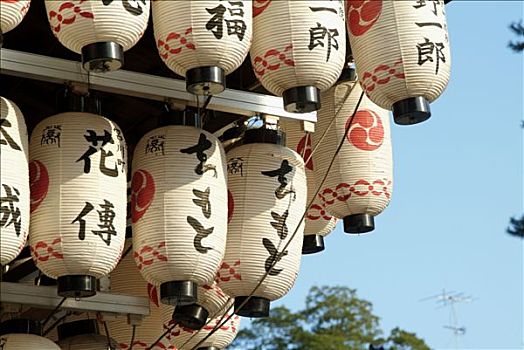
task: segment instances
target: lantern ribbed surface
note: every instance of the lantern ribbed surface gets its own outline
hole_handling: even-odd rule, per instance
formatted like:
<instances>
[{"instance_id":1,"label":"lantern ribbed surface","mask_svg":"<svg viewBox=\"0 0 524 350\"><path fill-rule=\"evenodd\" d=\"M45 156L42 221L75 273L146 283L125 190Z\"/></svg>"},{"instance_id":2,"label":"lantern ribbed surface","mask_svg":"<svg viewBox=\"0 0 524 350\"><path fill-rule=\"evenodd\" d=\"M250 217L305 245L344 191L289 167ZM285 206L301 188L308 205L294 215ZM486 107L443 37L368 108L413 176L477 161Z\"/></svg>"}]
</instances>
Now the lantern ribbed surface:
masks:
<instances>
[{"instance_id":1,"label":"lantern ribbed surface","mask_svg":"<svg viewBox=\"0 0 524 350\"><path fill-rule=\"evenodd\" d=\"M227 229L227 187L225 153L219 140L211 134L198 128L187 126L166 126L147 133L136 146L133 161L132 197L131 204L133 228L133 246L135 260L142 274L147 281L156 285L166 282L177 281L191 281L201 285L211 283L222 260L225 248Z\"/></svg>"},{"instance_id":2,"label":"lantern ribbed surface","mask_svg":"<svg viewBox=\"0 0 524 350\"><path fill-rule=\"evenodd\" d=\"M28 11L30 6L30 0L11 0L7 1L3 0L4 1L0 1L0 14L1 32L4 34L13 29L20 24L23 19Z\"/></svg>"},{"instance_id":3,"label":"lantern ribbed surface","mask_svg":"<svg viewBox=\"0 0 524 350\"><path fill-rule=\"evenodd\" d=\"M79 335L67 338L58 342L58 344L62 350L108 350L108 343L106 335L94 334L85 334L83 335ZM116 348L116 344L113 342L110 344Z\"/></svg>"},{"instance_id":4,"label":"lantern ribbed surface","mask_svg":"<svg viewBox=\"0 0 524 350\"><path fill-rule=\"evenodd\" d=\"M199 344L205 337L209 335L215 326L221 323L222 313L220 315L214 318L209 318L206 325L202 329L198 331L183 327L177 325L166 337L176 348L178 350L187 350L196 349L197 343L199 348L214 347L220 349L224 349L232 343L238 332L241 318L237 315L233 315L230 320L221 327L208 338ZM170 317L174 308L165 305L162 307L163 311L163 315L167 330L169 328L174 324Z\"/></svg>"},{"instance_id":5,"label":"lantern ribbed surface","mask_svg":"<svg viewBox=\"0 0 524 350\"><path fill-rule=\"evenodd\" d=\"M394 103L411 97L421 96L432 102L443 92L449 80L451 60L445 12L444 1L397 1L367 0L365 1L346 1L346 11L348 32L360 82L370 99L376 104L385 109L392 109Z\"/></svg>"},{"instance_id":6,"label":"lantern ribbed surface","mask_svg":"<svg viewBox=\"0 0 524 350\"><path fill-rule=\"evenodd\" d=\"M248 54L252 39L252 4L250 0L227 1L207 0L197 1L153 1L152 6L153 20L155 37L159 53L162 59L171 70L184 77L189 69L207 66L214 66L222 68L226 75L238 68Z\"/></svg>"},{"instance_id":7,"label":"lantern ribbed surface","mask_svg":"<svg viewBox=\"0 0 524 350\"><path fill-rule=\"evenodd\" d=\"M75 0L45 0L46 10L51 29L62 45L75 52L80 54L84 46L99 42L114 42L122 46L125 51L134 46L142 36L147 28L150 10L150 0L125 1L119 0L115 1Z\"/></svg>"},{"instance_id":8,"label":"lantern ribbed surface","mask_svg":"<svg viewBox=\"0 0 524 350\"><path fill-rule=\"evenodd\" d=\"M7 334L0 336L0 345L2 345L1 350L25 350L32 349L45 350L61 350L60 347L50 340L46 338L39 336L31 334Z\"/></svg>"},{"instance_id":9,"label":"lantern ribbed surface","mask_svg":"<svg viewBox=\"0 0 524 350\"><path fill-rule=\"evenodd\" d=\"M145 349L150 347L163 332L163 323L160 299L156 287L146 282L141 275L134 261L132 251L125 257L124 257L115 269L110 275L111 287L111 293L115 293L140 297L147 297L150 301L150 314L142 320L141 324L136 327L133 349ZM127 323L127 317L123 317L113 321L108 321L107 324L111 337L115 339L118 345L117 349L126 350L130 348L129 344L132 336L132 326ZM175 347L169 345L165 338L152 349L156 350L165 349L175 350Z\"/></svg>"},{"instance_id":10,"label":"lantern ribbed surface","mask_svg":"<svg viewBox=\"0 0 524 350\"><path fill-rule=\"evenodd\" d=\"M364 95L358 110L353 119L348 133L322 188L318 194L319 199L329 212L339 219L355 214L369 214L373 216L377 215L383 211L389 203L392 194L393 176L392 152L389 117L389 112L375 105ZM351 118L362 91L360 84L353 82L339 83L321 95L325 102L323 107L317 114L316 134L321 135L328 129L325 139L319 143L317 151L313 155L316 178L321 180L325 174L337 148L344 137L345 130ZM329 127L332 120L333 124Z\"/></svg>"},{"instance_id":11,"label":"lantern ribbed surface","mask_svg":"<svg viewBox=\"0 0 524 350\"><path fill-rule=\"evenodd\" d=\"M212 282L214 283L199 286L198 291L198 300L197 304L205 308L209 313L209 317L215 314L227 304L230 299L221 289L216 282Z\"/></svg>"},{"instance_id":12,"label":"lantern ribbed surface","mask_svg":"<svg viewBox=\"0 0 524 350\"><path fill-rule=\"evenodd\" d=\"M299 271L303 238L304 223L299 224L306 206L307 188L304 163L300 155L288 148L279 145L263 143L254 143L237 147L228 152L228 187L231 194L230 208L232 212L228 230L226 253L221 267L217 275L218 284L225 293L233 297L249 295L267 271L269 275L257 290L255 296L273 300L283 297L293 286ZM290 239L296 229L297 233L280 261L271 270L270 265Z\"/></svg>"},{"instance_id":13,"label":"lantern ribbed surface","mask_svg":"<svg viewBox=\"0 0 524 350\"><path fill-rule=\"evenodd\" d=\"M315 176L314 169L314 164L312 156L314 135L312 133L303 131L300 122L289 120L280 120L282 129L286 134L286 142L288 146L296 151L304 159L307 182L308 195L307 196L307 204L309 204L314 197L314 200L308 210L305 219L304 235L318 235L325 236L332 232L336 225L337 219L329 214L326 210L318 196L314 196L318 187ZM316 134L319 138L322 135L317 132Z\"/></svg>"},{"instance_id":14,"label":"lantern ribbed surface","mask_svg":"<svg viewBox=\"0 0 524 350\"><path fill-rule=\"evenodd\" d=\"M28 235L29 225L30 199L29 177L28 154L29 150L27 130L24 118L19 108L10 100L0 97L0 125L2 132L0 136L0 170L1 187L0 192L2 199L2 215L0 231L0 262L2 266L16 258L24 246Z\"/></svg>"},{"instance_id":15,"label":"lantern ribbed surface","mask_svg":"<svg viewBox=\"0 0 524 350\"><path fill-rule=\"evenodd\" d=\"M296 0L292 1L254 1L253 42L250 52L251 62L256 76L267 90L280 97L284 91L291 88L303 86L314 86L321 90L325 90L334 84L341 73L345 59L345 28L344 13L342 1L307 1Z\"/></svg>"},{"instance_id":16,"label":"lantern ribbed surface","mask_svg":"<svg viewBox=\"0 0 524 350\"><path fill-rule=\"evenodd\" d=\"M122 132L115 123L99 115L77 112L68 112L49 117L38 124L31 135L30 150L31 215L30 240L31 253L38 268L49 277L56 278L68 275L86 275L98 278L106 275L114 269L121 255L125 239L126 217L126 197L127 151Z\"/></svg>"}]
</instances>

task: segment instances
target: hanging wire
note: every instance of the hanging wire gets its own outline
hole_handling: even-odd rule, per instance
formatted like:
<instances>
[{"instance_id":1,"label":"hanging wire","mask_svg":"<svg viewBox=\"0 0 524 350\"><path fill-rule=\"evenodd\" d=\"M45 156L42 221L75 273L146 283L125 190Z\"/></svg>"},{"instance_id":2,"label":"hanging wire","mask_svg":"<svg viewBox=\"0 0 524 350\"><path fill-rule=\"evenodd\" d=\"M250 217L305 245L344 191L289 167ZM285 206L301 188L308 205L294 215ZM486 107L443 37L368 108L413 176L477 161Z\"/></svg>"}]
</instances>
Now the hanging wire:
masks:
<instances>
[{"instance_id":1,"label":"hanging wire","mask_svg":"<svg viewBox=\"0 0 524 350\"><path fill-rule=\"evenodd\" d=\"M145 350L153 350L156 345L168 334L175 328L177 324L175 323L169 328L149 347Z\"/></svg>"},{"instance_id":2,"label":"hanging wire","mask_svg":"<svg viewBox=\"0 0 524 350\"><path fill-rule=\"evenodd\" d=\"M136 325L132 325L132 333L131 340L129 344L129 350L133 350L132 349L134 345L134 341L136 332Z\"/></svg>"},{"instance_id":3,"label":"hanging wire","mask_svg":"<svg viewBox=\"0 0 524 350\"><path fill-rule=\"evenodd\" d=\"M65 301L66 301L67 297L63 297L62 299L57 305L49 314L42 324L42 328L48 323L53 316L57 313L59 309Z\"/></svg>"},{"instance_id":4,"label":"hanging wire","mask_svg":"<svg viewBox=\"0 0 524 350\"><path fill-rule=\"evenodd\" d=\"M106 336L108 348L111 348L111 339L109 331L107 324L108 323L104 320L102 320L103 325ZM100 321L100 318L99 319Z\"/></svg>"},{"instance_id":5,"label":"hanging wire","mask_svg":"<svg viewBox=\"0 0 524 350\"><path fill-rule=\"evenodd\" d=\"M49 328L42 333L43 338L44 337L50 332L61 322L66 318L72 314L72 312L71 311L67 311L67 313L54 322Z\"/></svg>"}]
</instances>

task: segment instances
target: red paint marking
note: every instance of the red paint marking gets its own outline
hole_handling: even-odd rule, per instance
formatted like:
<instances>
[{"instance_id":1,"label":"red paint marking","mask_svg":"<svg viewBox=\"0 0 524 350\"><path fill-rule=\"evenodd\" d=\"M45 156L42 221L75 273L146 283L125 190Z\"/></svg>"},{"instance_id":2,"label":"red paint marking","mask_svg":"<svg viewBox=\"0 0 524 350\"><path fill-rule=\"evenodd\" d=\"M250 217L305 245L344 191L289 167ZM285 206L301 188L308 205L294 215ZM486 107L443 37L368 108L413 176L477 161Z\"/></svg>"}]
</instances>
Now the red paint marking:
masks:
<instances>
[{"instance_id":1,"label":"red paint marking","mask_svg":"<svg viewBox=\"0 0 524 350\"><path fill-rule=\"evenodd\" d=\"M393 66L384 65L380 65L374 68L372 72L365 72L362 76L360 83L365 92L367 93L371 92L375 89L376 85L383 85L389 83L392 77L400 79L405 79L403 61L400 59L394 63Z\"/></svg>"},{"instance_id":2,"label":"red paint marking","mask_svg":"<svg viewBox=\"0 0 524 350\"><path fill-rule=\"evenodd\" d=\"M312 155L312 149L311 134L310 133L306 133L300 140L297 146L297 151L307 163L305 165L306 168L312 171L313 171L313 163L311 155Z\"/></svg>"},{"instance_id":3,"label":"red paint marking","mask_svg":"<svg viewBox=\"0 0 524 350\"><path fill-rule=\"evenodd\" d=\"M253 18L257 17L259 15L267 9L271 2L271 0L253 0Z\"/></svg>"},{"instance_id":4,"label":"red paint marking","mask_svg":"<svg viewBox=\"0 0 524 350\"><path fill-rule=\"evenodd\" d=\"M235 204L234 202L234 198L230 190L228 190L228 224L229 224L233 217Z\"/></svg>"},{"instance_id":5,"label":"red paint marking","mask_svg":"<svg viewBox=\"0 0 524 350\"><path fill-rule=\"evenodd\" d=\"M240 266L241 262L238 260L231 265L225 262L222 263L217 273L215 280L217 283L220 282L228 282L232 279L240 280L242 279L240 274L236 272L236 271L235 267Z\"/></svg>"},{"instance_id":6,"label":"red paint marking","mask_svg":"<svg viewBox=\"0 0 524 350\"><path fill-rule=\"evenodd\" d=\"M354 36L360 36L366 33L370 29L372 28L379 18L382 10L382 0L367 0L363 1L353 0L348 0L346 3L346 9L348 28Z\"/></svg>"},{"instance_id":7,"label":"red paint marking","mask_svg":"<svg viewBox=\"0 0 524 350\"><path fill-rule=\"evenodd\" d=\"M284 48L282 52L276 49L270 49L262 56L256 56L253 60L253 68L257 76L262 76L268 71L275 71L279 69L282 65L292 66L294 68L295 64L294 60L287 58L285 53L291 51L294 45L290 44Z\"/></svg>"},{"instance_id":8,"label":"red paint marking","mask_svg":"<svg viewBox=\"0 0 524 350\"><path fill-rule=\"evenodd\" d=\"M353 145L359 149L367 151L373 151L378 149L382 145L384 137L384 130L382 121L379 115L372 110L362 109L356 113L353 119L348 118L346 124L346 129L351 120L351 125L346 139Z\"/></svg>"},{"instance_id":9,"label":"red paint marking","mask_svg":"<svg viewBox=\"0 0 524 350\"><path fill-rule=\"evenodd\" d=\"M63 254L60 252L55 250L54 246L61 242L61 238L56 238L49 244L43 241L37 242L34 246L30 246L30 249L33 259L36 262L40 261L45 262L49 260L50 258L63 259Z\"/></svg>"},{"instance_id":10,"label":"red paint marking","mask_svg":"<svg viewBox=\"0 0 524 350\"><path fill-rule=\"evenodd\" d=\"M30 208L30 213L33 213L39 206L43 202L47 195L49 186L49 176L46 168L44 164L37 160L34 160L29 163L30 183L30 195L31 199Z\"/></svg>"},{"instance_id":11,"label":"red paint marking","mask_svg":"<svg viewBox=\"0 0 524 350\"><path fill-rule=\"evenodd\" d=\"M58 33L62 30L62 25L68 25L73 23L76 21L77 15L87 19L94 19L94 14L91 12L82 10L81 5L86 0L81 0L76 2L69 1L63 2L58 9L58 13L55 11L50 11L48 15L49 16L49 20L53 33Z\"/></svg>"},{"instance_id":12,"label":"red paint marking","mask_svg":"<svg viewBox=\"0 0 524 350\"><path fill-rule=\"evenodd\" d=\"M133 256L139 270L142 270L145 266L149 266L153 264L155 260L155 258L159 261L168 261L168 257L164 255L159 251L163 248L165 248L165 242L161 242L156 249L150 246L146 245L139 249L134 252ZM165 249L164 250L165 253Z\"/></svg>"},{"instance_id":13,"label":"red paint marking","mask_svg":"<svg viewBox=\"0 0 524 350\"><path fill-rule=\"evenodd\" d=\"M192 33L192 27L188 27L182 36L180 33L172 32L168 34L165 40L157 40L157 47L159 51L160 56L165 60L171 55L175 55L180 53L184 47L191 50L196 50L196 46L192 42L188 40L187 36ZM177 46L170 46L173 44ZM172 41L176 41L175 43Z\"/></svg>"},{"instance_id":14,"label":"red paint marking","mask_svg":"<svg viewBox=\"0 0 524 350\"><path fill-rule=\"evenodd\" d=\"M148 171L144 170L137 170L133 175L131 186L132 191L131 194L131 207L132 223L136 223L137 221L141 219L146 212L153 201L156 189L154 180L152 176Z\"/></svg>"},{"instance_id":15,"label":"red paint marking","mask_svg":"<svg viewBox=\"0 0 524 350\"><path fill-rule=\"evenodd\" d=\"M334 189L326 188L319 193L318 196L324 206L334 204L335 200L344 202L349 200L354 195L362 197L371 194L375 196L384 196L389 199L391 195L389 189L392 183L391 181L386 179L382 180L381 179L375 180L371 183L361 178L352 185L345 183L341 183Z\"/></svg>"}]
</instances>

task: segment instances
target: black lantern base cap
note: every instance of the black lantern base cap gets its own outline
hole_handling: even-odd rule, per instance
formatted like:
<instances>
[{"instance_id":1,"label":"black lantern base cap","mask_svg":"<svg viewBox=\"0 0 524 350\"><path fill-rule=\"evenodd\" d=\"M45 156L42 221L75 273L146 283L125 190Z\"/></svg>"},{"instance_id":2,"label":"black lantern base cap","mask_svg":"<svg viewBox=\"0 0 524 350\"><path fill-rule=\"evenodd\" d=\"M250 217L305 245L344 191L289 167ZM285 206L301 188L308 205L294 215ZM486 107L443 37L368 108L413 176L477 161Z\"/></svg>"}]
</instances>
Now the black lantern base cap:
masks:
<instances>
[{"instance_id":1,"label":"black lantern base cap","mask_svg":"<svg viewBox=\"0 0 524 350\"><path fill-rule=\"evenodd\" d=\"M248 130L245 132L243 144L262 143L274 144L278 145L285 146L286 142L286 135L282 130L269 129L263 128L253 129Z\"/></svg>"},{"instance_id":2,"label":"black lantern base cap","mask_svg":"<svg viewBox=\"0 0 524 350\"><path fill-rule=\"evenodd\" d=\"M82 48L82 63L85 70L97 73L119 70L124 65L124 51L122 46L114 42L99 42L87 45Z\"/></svg>"},{"instance_id":3,"label":"black lantern base cap","mask_svg":"<svg viewBox=\"0 0 524 350\"><path fill-rule=\"evenodd\" d=\"M211 347L200 347L196 350L221 350L223 349L213 346L209 346Z\"/></svg>"},{"instance_id":4,"label":"black lantern base cap","mask_svg":"<svg viewBox=\"0 0 524 350\"><path fill-rule=\"evenodd\" d=\"M42 324L38 321L26 319L12 319L0 323L0 335L11 334L31 334L41 336L42 334Z\"/></svg>"},{"instance_id":5,"label":"black lantern base cap","mask_svg":"<svg viewBox=\"0 0 524 350\"><path fill-rule=\"evenodd\" d=\"M415 124L420 123L430 118L431 115L429 102L423 97L419 96L402 100L394 103L392 108L394 120L396 124L401 125L411 125Z\"/></svg>"},{"instance_id":6,"label":"black lantern base cap","mask_svg":"<svg viewBox=\"0 0 524 350\"><path fill-rule=\"evenodd\" d=\"M82 320L74 321L62 324L57 327L57 331L59 340L62 340L79 335L92 334L99 334L98 320L94 319L86 319Z\"/></svg>"},{"instance_id":7,"label":"black lantern base cap","mask_svg":"<svg viewBox=\"0 0 524 350\"><path fill-rule=\"evenodd\" d=\"M75 93L69 89L63 89L56 97L57 112L61 113L68 112L80 112L91 113L100 115L102 114L101 107L101 102L99 98L90 94L87 95Z\"/></svg>"},{"instance_id":8,"label":"black lantern base cap","mask_svg":"<svg viewBox=\"0 0 524 350\"><path fill-rule=\"evenodd\" d=\"M320 235L316 234L311 234L313 235L305 235L303 239L302 255L303 254L314 254L323 251L325 248L324 241L324 237Z\"/></svg>"},{"instance_id":9,"label":"black lantern base cap","mask_svg":"<svg viewBox=\"0 0 524 350\"><path fill-rule=\"evenodd\" d=\"M57 294L62 297L73 298L81 298L90 297L95 295L97 290L97 280L95 277L87 275L69 275L57 278Z\"/></svg>"},{"instance_id":10,"label":"black lantern base cap","mask_svg":"<svg viewBox=\"0 0 524 350\"><path fill-rule=\"evenodd\" d=\"M344 229L345 233L355 234L366 233L374 230L375 226L374 221L374 217L369 214L355 214L347 216L343 219Z\"/></svg>"},{"instance_id":11,"label":"black lantern base cap","mask_svg":"<svg viewBox=\"0 0 524 350\"><path fill-rule=\"evenodd\" d=\"M179 306L176 307L173 313L172 319L176 322L183 327L189 328L195 330L200 330L205 324L210 313L203 307L197 304L191 304L193 305Z\"/></svg>"},{"instance_id":12,"label":"black lantern base cap","mask_svg":"<svg viewBox=\"0 0 524 350\"><path fill-rule=\"evenodd\" d=\"M307 113L315 111L321 108L320 97L320 90L313 86L300 86L302 87L297 87L286 90L283 93L284 108L287 112L294 113Z\"/></svg>"},{"instance_id":13,"label":"black lantern base cap","mask_svg":"<svg viewBox=\"0 0 524 350\"><path fill-rule=\"evenodd\" d=\"M172 281L170 282L166 282L161 284L160 288L160 292L161 302L164 304L177 306L183 306L193 304L197 302L197 290L198 286L195 282L189 281Z\"/></svg>"},{"instance_id":14,"label":"black lantern base cap","mask_svg":"<svg viewBox=\"0 0 524 350\"><path fill-rule=\"evenodd\" d=\"M186 90L192 94L201 95L215 95L221 93L226 88L225 73L222 68L214 66L207 66L205 67L199 67L191 69L186 72Z\"/></svg>"},{"instance_id":15,"label":"black lantern base cap","mask_svg":"<svg viewBox=\"0 0 524 350\"><path fill-rule=\"evenodd\" d=\"M244 304L240 309L240 307L248 297L235 297L234 307L234 311L237 315L245 317L255 317L253 318L267 317L269 316L270 304L270 300L262 297L256 297L254 296L250 297L246 304Z\"/></svg>"}]
</instances>

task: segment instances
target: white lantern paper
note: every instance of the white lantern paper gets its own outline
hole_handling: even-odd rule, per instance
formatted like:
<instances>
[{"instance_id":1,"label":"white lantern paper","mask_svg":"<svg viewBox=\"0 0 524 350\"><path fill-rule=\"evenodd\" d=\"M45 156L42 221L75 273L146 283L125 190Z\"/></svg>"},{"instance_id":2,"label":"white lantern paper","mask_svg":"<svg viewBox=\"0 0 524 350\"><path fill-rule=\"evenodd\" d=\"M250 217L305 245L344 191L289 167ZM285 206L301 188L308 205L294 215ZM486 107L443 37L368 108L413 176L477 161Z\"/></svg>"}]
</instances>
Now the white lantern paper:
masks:
<instances>
[{"instance_id":1,"label":"white lantern paper","mask_svg":"<svg viewBox=\"0 0 524 350\"><path fill-rule=\"evenodd\" d=\"M64 46L78 54L82 54L82 61L85 69L99 72L117 70L123 65L124 53L135 45L143 35L147 27L150 11L150 0L144 0L67 0L45 0L46 9L52 32Z\"/></svg>"},{"instance_id":2,"label":"white lantern paper","mask_svg":"<svg viewBox=\"0 0 524 350\"><path fill-rule=\"evenodd\" d=\"M0 224L0 262L2 266L16 258L24 246L28 235L29 225L30 196L29 183L28 150L28 138L26 126L23 115L17 106L10 100L0 97L0 163L1 169L0 173L1 185L0 193L2 199L1 203L2 213Z\"/></svg>"},{"instance_id":3,"label":"white lantern paper","mask_svg":"<svg viewBox=\"0 0 524 350\"><path fill-rule=\"evenodd\" d=\"M254 12L253 27L254 35L250 55L253 68L256 76L267 90L276 95L284 97L284 108L290 112L310 112L320 108L320 101L319 90L323 91L332 86L337 80L342 70L345 59L345 26L343 0L329 1L316 0L312 1L295 0L293 1L267 1L264 5L257 1Z\"/></svg>"},{"instance_id":4,"label":"white lantern paper","mask_svg":"<svg viewBox=\"0 0 524 350\"><path fill-rule=\"evenodd\" d=\"M227 154L228 164L228 187L232 197L232 212L228 230L226 253L221 267L217 275L218 284L226 294L235 298L235 311L239 316L256 317L268 316L269 311L269 302L283 297L293 286L299 271L303 238L304 223L299 223L306 206L307 186L303 160L295 151L280 145L265 143L250 143L233 149ZM253 291L266 272L270 274L239 312L239 307ZM284 245L288 243L295 229L297 233L280 260L271 268L273 262L282 251ZM247 132L260 132L256 130Z\"/></svg>"},{"instance_id":5,"label":"white lantern paper","mask_svg":"<svg viewBox=\"0 0 524 350\"><path fill-rule=\"evenodd\" d=\"M227 191L225 153L218 138L205 131L191 126L166 126L147 133L140 141L135 150L133 161L132 196L133 247L135 260L143 276L148 282L160 286L162 303L184 305L195 303L197 286L211 283L222 260L225 248L227 229Z\"/></svg>"},{"instance_id":6,"label":"white lantern paper","mask_svg":"<svg viewBox=\"0 0 524 350\"><path fill-rule=\"evenodd\" d=\"M198 1L154 1L152 6L154 30L159 54L168 67L176 73L186 78L187 91L200 95L221 93L225 87L225 75L229 74L240 66L249 52L252 38L252 0L223 1L217 0L200 0Z\"/></svg>"},{"instance_id":7,"label":"white lantern paper","mask_svg":"<svg viewBox=\"0 0 524 350\"><path fill-rule=\"evenodd\" d=\"M348 133L322 188L318 193L318 197L327 210L336 217L344 220L344 230L349 233L359 233L368 232L374 229L374 217L382 212L390 202L393 187L392 152L389 117L389 112L375 105L364 95L358 110L353 119ZM348 124L363 90L357 82L345 82L336 85L322 95L325 102L324 106L317 114L316 134L321 135L328 129L326 138L318 144L318 149L313 155L317 180L324 177L335 152L343 138Z\"/></svg>"},{"instance_id":8,"label":"white lantern paper","mask_svg":"<svg viewBox=\"0 0 524 350\"><path fill-rule=\"evenodd\" d=\"M310 254L319 252L324 250L324 242L323 238L333 231L336 225L337 219L327 212L323 204L317 196L313 197L318 187L316 181L312 156L312 140L314 136L312 133L304 131L301 122L290 120L282 120L281 118L280 122L282 129L286 135L286 142L288 146L296 151L304 159L307 182L308 195L307 198L307 205L314 198L312 205L308 209L305 219L304 236L304 241L302 251L303 254ZM316 134L320 137L322 135Z\"/></svg>"},{"instance_id":9,"label":"white lantern paper","mask_svg":"<svg viewBox=\"0 0 524 350\"><path fill-rule=\"evenodd\" d=\"M37 267L46 275L58 280L58 291L61 296L77 297L92 296L95 292L96 279L109 274L116 265L121 255L125 239L126 217L126 195L127 151L122 132L115 123L99 115L79 112L68 112L49 117L38 124L32 133L30 146L31 214L30 246L32 255Z\"/></svg>"},{"instance_id":10,"label":"white lantern paper","mask_svg":"<svg viewBox=\"0 0 524 350\"><path fill-rule=\"evenodd\" d=\"M223 315L218 316L208 320L208 324L198 331L178 325L165 337L179 350L202 349L214 349L219 350L224 349L232 343L238 332L240 324L240 317L235 315L208 338L201 343L204 338L210 334L214 327L218 325ZM174 323L170 318L173 307L163 306L163 312L164 320L167 329L171 328ZM197 349L197 344L199 344Z\"/></svg>"},{"instance_id":11,"label":"white lantern paper","mask_svg":"<svg viewBox=\"0 0 524 350\"><path fill-rule=\"evenodd\" d=\"M6 334L1 336L0 337L0 349L5 350L26 350L30 349L47 350L61 350L60 347L50 340L44 337L36 335L30 334Z\"/></svg>"},{"instance_id":12,"label":"white lantern paper","mask_svg":"<svg viewBox=\"0 0 524 350\"><path fill-rule=\"evenodd\" d=\"M0 23L1 35L2 35L13 29L20 24L23 19L28 11L30 6L30 0L2 0L0 3ZM1 47L1 40L0 45Z\"/></svg>"},{"instance_id":13,"label":"white lantern paper","mask_svg":"<svg viewBox=\"0 0 524 350\"><path fill-rule=\"evenodd\" d=\"M360 82L366 93L373 102L383 108L393 110L396 124L413 124L421 122L430 117L429 103L438 98L445 88L449 80L451 62L450 51L444 4L443 0L431 1L385 1L367 0L365 1L346 1L346 9L348 32Z\"/></svg>"}]
</instances>

